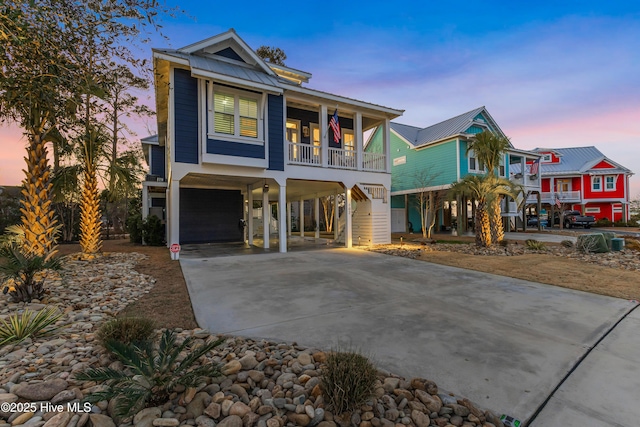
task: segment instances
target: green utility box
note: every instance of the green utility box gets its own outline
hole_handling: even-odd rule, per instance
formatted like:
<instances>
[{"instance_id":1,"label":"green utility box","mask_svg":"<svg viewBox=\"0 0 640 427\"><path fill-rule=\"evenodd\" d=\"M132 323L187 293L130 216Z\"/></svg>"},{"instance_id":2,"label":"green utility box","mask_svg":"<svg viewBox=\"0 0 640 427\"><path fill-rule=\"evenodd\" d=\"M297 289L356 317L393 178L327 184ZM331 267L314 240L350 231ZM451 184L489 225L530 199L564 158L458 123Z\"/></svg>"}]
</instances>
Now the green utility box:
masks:
<instances>
[{"instance_id":1,"label":"green utility box","mask_svg":"<svg viewBox=\"0 0 640 427\"><path fill-rule=\"evenodd\" d=\"M624 248L625 242L623 238L612 238L611 241L611 250L614 251L620 251Z\"/></svg>"}]
</instances>

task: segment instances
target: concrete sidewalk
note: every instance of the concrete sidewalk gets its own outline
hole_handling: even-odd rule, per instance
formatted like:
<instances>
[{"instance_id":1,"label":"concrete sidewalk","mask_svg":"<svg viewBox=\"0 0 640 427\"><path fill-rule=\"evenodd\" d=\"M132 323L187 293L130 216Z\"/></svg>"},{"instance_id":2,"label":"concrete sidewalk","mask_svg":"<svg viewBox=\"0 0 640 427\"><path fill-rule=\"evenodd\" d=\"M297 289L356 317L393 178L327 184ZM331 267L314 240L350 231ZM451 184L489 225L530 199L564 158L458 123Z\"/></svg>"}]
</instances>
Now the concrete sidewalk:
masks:
<instances>
[{"instance_id":1,"label":"concrete sidewalk","mask_svg":"<svg viewBox=\"0 0 640 427\"><path fill-rule=\"evenodd\" d=\"M637 406L640 394L640 309L636 309L617 326L585 359L555 393L531 425L533 427L561 426L572 427L635 426L640 424L640 411Z\"/></svg>"},{"instance_id":2,"label":"concrete sidewalk","mask_svg":"<svg viewBox=\"0 0 640 427\"><path fill-rule=\"evenodd\" d=\"M532 415L565 375L592 345L635 304L627 301L504 277L357 250L332 249L321 251L234 256L215 258L180 258L198 324L215 332L288 341L327 349L340 344L354 347L371 356L380 367L407 377L419 376L435 380L443 389L469 398L481 406L525 420Z\"/></svg>"}]
</instances>

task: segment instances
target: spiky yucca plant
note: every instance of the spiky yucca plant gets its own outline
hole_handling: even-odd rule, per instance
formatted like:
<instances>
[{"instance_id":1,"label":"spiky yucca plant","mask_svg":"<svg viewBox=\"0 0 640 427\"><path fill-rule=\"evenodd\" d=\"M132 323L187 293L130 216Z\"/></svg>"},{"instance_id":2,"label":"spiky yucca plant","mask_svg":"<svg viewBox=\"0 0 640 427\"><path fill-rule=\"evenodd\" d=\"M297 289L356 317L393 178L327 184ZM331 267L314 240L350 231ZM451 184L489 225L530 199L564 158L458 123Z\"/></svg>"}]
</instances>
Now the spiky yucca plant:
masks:
<instances>
[{"instance_id":1,"label":"spiky yucca plant","mask_svg":"<svg viewBox=\"0 0 640 427\"><path fill-rule=\"evenodd\" d=\"M107 387L105 391L94 393L85 399L93 403L103 400L115 399L115 414L123 420L148 406L162 405L166 402L176 386L195 387L206 377L220 376L219 366L208 364L193 367L200 358L224 341L224 339L219 339L191 349L196 338L189 337L181 344L176 343L176 333L166 329L157 345L151 342L132 344L125 344L115 341L107 341L104 346L123 363L125 369L121 371L110 368L95 368L76 375L77 380L104 382ZM188 352L187 356L182 359L182 352Z\"/></svg>"},{"instance_id":2,"label":"spiky yucca plant","mask_svg":"<svg viewBox=\"0 0 640 427\"><path fill-rule=\"evenodd\" d=\"M36 135L31 138L26 157L27 167L25 180L23 182L22 197L21 201L22 227L24 233L23 252L40 256L46 256L55 252L57 228L57 221L54 216L54 211L51 205L51 195L52 189L50 167L48 163L45 141Z\"/></svg>"},{"instance_id":3,"label":"spiky yucca plant","mask_svg":"<svg viewBox=\"0 0 640 427\"><path fill-rule=\"evenodd\" d=\"M27 338L32 337L48 336L60 328L53 326L64 314L55 307L49 307L36 312L27 309L21 314L16 313L11 315L6 319L0 319L0 346L10 343L17 343Z\"/></svg>"}]
</instances>

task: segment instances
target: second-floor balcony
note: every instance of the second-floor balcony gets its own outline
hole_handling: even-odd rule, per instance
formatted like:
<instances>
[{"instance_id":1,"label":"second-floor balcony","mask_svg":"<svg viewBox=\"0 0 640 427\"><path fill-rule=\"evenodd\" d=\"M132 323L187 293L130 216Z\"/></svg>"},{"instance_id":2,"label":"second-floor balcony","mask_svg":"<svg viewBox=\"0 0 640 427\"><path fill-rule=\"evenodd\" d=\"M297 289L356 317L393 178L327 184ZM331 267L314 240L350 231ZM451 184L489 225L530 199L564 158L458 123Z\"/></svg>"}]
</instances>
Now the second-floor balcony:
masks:
<instances>
[{"instance_id":1,"label":"second-floor balcony","mask_svg":"<svg viewBox=\"0 0 640 427\"><path fill-rule=\"evenodd\" d=\"M320 146L303 143L296 143L288 141L288 164L323 167L352 170L359 170L373 172L386 172L386 154L378 153L361 152L359 157L356 150L349 148L340 148L328 147L326 151L326 164L323 160L323 151Z\"/></svg>"},{"instance_id":2,"label":"second-floor balcony","mask_svg":"<svg viewBox=\"0 0 640 427\"><path fill-rule=\"evenodd\" d=\"M582 199L580 191L566 191L562 192L541 192L541 202L544 204L556 204L556 199L561 203L579 203ZM528 196L527 203L532 203L532 204L537 202L537 195L533 194Z\"/></svg>"}]
</instances>

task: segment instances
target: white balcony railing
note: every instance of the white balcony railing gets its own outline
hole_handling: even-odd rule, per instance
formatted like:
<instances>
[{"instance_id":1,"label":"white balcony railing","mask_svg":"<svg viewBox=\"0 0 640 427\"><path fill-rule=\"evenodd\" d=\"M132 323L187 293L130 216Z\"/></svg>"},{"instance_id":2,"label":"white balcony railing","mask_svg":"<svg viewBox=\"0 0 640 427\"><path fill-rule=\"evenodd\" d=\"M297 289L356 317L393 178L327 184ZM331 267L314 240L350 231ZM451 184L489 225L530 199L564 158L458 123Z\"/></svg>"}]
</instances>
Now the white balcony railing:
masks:
<instances>
[{"instance_id":1,"label":"white balcony railing","mask_svg":"<svg viewBox=\"0 0 640 427\"><path fill-rule=\"evenodd\" d=\"M288 160L290 164L316 166L322 166L321 147L303 143L298 143L288 142ZM329 147L327 166L333 168L358 170L356 151L351 149L342 149ZM386 172L386 155L381 153L374 153L362 152L362 171Z\"/></svg>"},{"instance_id":2,"label":"white balcony railing","mask_svg":"<svg viewBox=\"0 0 640 427\"><path fill-rule=\"evenodd\" d=\"M356 154L355 150L340 149L336 148L329 147L328 150L329 155L329 159L328 166L343 169L357 169L356 158Z\"/></svg>"},{"instance_id":3,"label":"white balcony railing","mask_svg":"<svg viewBox=\"0 0 640 427\"><path fill-rule=\"evenodd\" d=\"M562 203L573 203L581 201L581 191L567 191L565 192L545 192L541 193L541 199L542 203L556 203L556 197Z\"/></svg>"},{"instance_id":4,"label":"white balcony railing","mask_svg":"<svg viewBox=\"0 0 640 427\"><path fill-rule=\"evenodd\" d=\"M381 153L375 153L363 152L363 169L367 171L386 171L386 155Z\"/></svg>"},{"instance_id":5,"label":"white balcony railing","mask_svg":"<svg viewBox=\"0 0 640 427\"><path fill-rule=\"evenodd\" d=\"M289 163L296 164L319 166L322 164L320 147L302 143L295 143L289 142Z\"/></svg>"}]
</instances>

